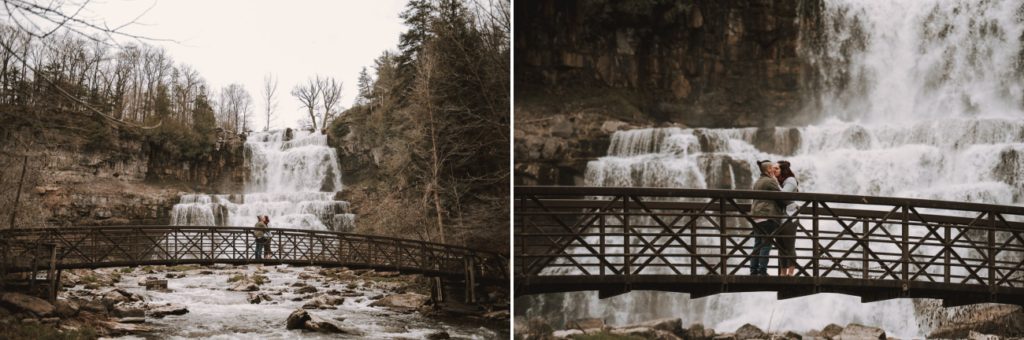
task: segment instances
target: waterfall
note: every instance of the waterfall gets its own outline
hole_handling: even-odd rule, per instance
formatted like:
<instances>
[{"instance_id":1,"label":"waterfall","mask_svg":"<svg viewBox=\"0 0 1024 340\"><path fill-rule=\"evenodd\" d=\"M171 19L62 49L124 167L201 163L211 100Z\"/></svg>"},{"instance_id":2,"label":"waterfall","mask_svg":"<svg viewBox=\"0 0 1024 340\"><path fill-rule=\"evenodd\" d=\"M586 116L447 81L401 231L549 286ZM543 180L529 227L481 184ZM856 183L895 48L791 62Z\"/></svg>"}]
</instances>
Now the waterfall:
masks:
<instances>
[{"instance_id":1,"label":"waterfall","mask_svg":"<svg viewBox=\"0 0 1024 340\"><path fill-rule=\"evenodd\" d=\"M250 180L246 184L246 194L236 195L185 194L173 208L171 218L171 225L234 226L250 226L254 224L257 215L270 215L271 227L347 231L354 229L355 215L350 213L349 203L336 198L342 189L341 174L336 150L328 146L325 135L303 131L280 130L275 131L254 133L245 140L245 151L250 170Z\"/></svg>"},{"instance_id":2,"label":"waterfall","mask_svg":"<svg viewBox=\"0 0 1024 340\"><path fill-rule=\"evenodd\" d=\"M716 129L652 128L615 132L606 156L587 163L585 185L690 188L749 189L757 176L756 159L791 160L803 192L906 197L1013 205L1024 203L1024 50L1020 47L1024 31L1022 1L968 1L964 0L880 1L826 0L816 32L802 32L808 39L802 55L817 69L823 86L816 93L825 120L813 125L796 127ZM729 293L690 300L688 294L636 291L602 300L593 291L528 297L526 314L543 315L555 322L595 316L619 325L666 317L681 317L686 325L697 322L721 331L731 331L747 323L774 330L807 331L835 323L844 325L853 322L883 327L890 336L918 338L932 330L910 298L861 304L859 297L836 294L820 294L778 301L774 293Z\"/></svg>"}]
</instances>

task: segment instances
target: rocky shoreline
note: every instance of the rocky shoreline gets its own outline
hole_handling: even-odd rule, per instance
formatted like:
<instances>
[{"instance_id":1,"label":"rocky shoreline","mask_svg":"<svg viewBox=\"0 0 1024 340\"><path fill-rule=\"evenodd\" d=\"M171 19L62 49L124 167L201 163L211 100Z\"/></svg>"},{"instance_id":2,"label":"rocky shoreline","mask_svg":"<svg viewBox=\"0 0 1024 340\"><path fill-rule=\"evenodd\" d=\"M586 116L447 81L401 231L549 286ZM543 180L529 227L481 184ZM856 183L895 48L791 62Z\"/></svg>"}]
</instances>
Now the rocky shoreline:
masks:
<instances>
[{"instance_id":1,"label":"rocky shoreline","mask_svg":"<svg viewBox=\"0 0 1024 340\"><path fill-rule=\"evenodd\" d=\"M601 319L594 318L582 319L567 322L565 329L555 330L542 319L536 317L528 320L524 317L516 316L514 323L515 340L594 339L647 339L670 340L739 340L754 339L803 340L898 339L890 336L881 328L852 323L845 326L831 324L819 330L800 332L781 330L764 330L752 324L746 324L733 331L722 331L706 327L699 322L685 327L681 318L661 319L621 326L608 325ZM944 333L940 334L934 333L927 338L931 339L964 339L981 340L1020 339L1016 337L1005 337L964 329L962 333L952 334Z\"/></svg>"},{"instance_id":2,"label":"rocky shoreline","mask_svg":"<svg viewBox=\"0 0 1024 340\"><path fill-rule=\"evenodd\" d=\"M255 329L266 328L271 332L300 332L312 334L345 334L357 336L372 336L381 329L390 334L414 333L408 338L444 339L453 336L448 330L459 331L458 323L491 325L492 330L483 332L501 334L501 327L508 324L508 298L497 293L487 297L490 303L469 306L451 302L438 306L431 303L426 279L419 275L403 275L396 272L381 272L365 269L247 265L236 266L219 264L210 266L154 266L64 271L62 283L64 287L54 304L39 298L12 292L0 293L0 328L31 324L65 333L85 334L89 337L135 335L144 337L174 335L198 337L227 333L253 333L246 324L232 325L201 326L196 330L182 330L191 314L212 312L189 299L212 300L203 296L179 298L197 291L210 290L206 294L240 296L232 302L233 308L246 309L243 304L252 305L256 314L268 309L291 311L287 316L260 315L270 319ZM399 322L367 326L365 317L376 317L385 319L424 318L418 326L404 326ZM367 315L345 314L354 309Z\"/></svg>"}]
</instances>

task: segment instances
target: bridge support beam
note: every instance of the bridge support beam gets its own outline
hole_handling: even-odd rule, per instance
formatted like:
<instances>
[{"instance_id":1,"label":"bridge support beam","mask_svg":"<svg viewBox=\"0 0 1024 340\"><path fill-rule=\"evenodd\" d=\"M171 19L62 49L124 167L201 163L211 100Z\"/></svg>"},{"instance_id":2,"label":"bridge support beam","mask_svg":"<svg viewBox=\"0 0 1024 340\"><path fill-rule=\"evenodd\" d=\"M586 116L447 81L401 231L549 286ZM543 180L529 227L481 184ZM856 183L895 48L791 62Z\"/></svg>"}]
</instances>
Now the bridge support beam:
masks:
<instances>
[{"instance_id":1,"label":"bridge support beam","mask_svg":"<svg viewBox=\"0 0 1024 340\"><path fill-rule=\"evenodd\" d=\"M443 282L441 277L431 277L430 279L431 293L430 298L432 302L435 307L445 302L446 300L446 293Z\"/></svg>"},{"instance_id":2,"label":"bridge support beam","mask_svg":"<svg viewBox=\"0 0 1024 340\"><path fill-rule=\"evenodd\" d=\"M475 257L471 256L467 256L464 261L465 267L465 283L466 287L465 289L466 293L465 302L469 304L476 303L477 299L476 294L476 270Z\"/></svg>"}]
</instances>

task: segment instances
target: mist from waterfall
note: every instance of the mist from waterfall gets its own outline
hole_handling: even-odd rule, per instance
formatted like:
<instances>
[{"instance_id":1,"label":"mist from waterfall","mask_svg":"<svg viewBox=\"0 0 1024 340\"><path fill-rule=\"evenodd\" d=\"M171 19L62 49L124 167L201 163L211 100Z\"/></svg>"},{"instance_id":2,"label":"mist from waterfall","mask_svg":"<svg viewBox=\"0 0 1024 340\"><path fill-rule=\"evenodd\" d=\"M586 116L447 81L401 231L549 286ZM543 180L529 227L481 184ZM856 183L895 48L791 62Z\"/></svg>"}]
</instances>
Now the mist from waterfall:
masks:
<instances>
[{"instance_id":1,"label":"mist from waterfall","mask_svg":"<svg viewBox=\"0 0 1024 340\"><path fill-rule=\"evenodd\" d=\"M803 192L906 197L1001 204L1021 204L1024 200L1024 87L1021 41L1024 31L1022 1L879 1L824 0L818 44L805 47L804 55L819 73L824 86L817 94L825 121L802 127L714 129L654 128L615 132L606 156L588 163L585 177L586 185L691 188L749 189L758 174L756 159L791 160ZM729 293L694 299L680 293L636 291L602 300L593 291L531 297L529 314L556 315L567 320L594 316L619 325L667 317L681 317L686 325L697 322L721 331L731 331L748 322L764 329L807 331L835 323L843 325L853 322L882 327L893 337L922 337L932 330L909 298L861 304L859 297L836 294L820 294L778 301L775 293ZM938 251L925 247L918 251Z\"/></svg>"},{"instance_id":2,"label":"mist from waterfall","mask_svg":"<svg viewBox=\"0 0 1024 340\"><path fill-rule=\"evenodd\" d=\"M249 180L246 184L246 193L234 195L187 194L182 196L180 203L173 207L171 219L171 225L229 226L250 226L255 224L256 215L266 215L270 217L272 227L348 231L354 227L355 217L350 211L348 202L335 199L342 189L341 173L336 151L327 145L326 135L304 131L278 130L267 132L257 132L248 136L245 143L245 153L250 171Z\"/></svg>"}]
</instances>

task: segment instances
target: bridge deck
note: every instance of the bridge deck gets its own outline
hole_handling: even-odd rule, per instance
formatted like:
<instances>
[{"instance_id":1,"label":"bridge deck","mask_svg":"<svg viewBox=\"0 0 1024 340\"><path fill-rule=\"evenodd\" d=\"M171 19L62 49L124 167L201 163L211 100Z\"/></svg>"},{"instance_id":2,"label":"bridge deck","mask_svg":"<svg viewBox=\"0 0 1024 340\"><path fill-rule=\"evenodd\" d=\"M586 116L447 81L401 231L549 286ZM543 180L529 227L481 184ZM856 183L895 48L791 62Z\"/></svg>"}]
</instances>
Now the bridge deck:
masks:
<instances>
[{"instance_id":1,"label":"bridge deck","mask_svg":"<svg viewBox=\"0 0 1024 340\"><path fill-rule=\"evenodd\" d=\"M263 260L255 260L255 228L235 227L158 226L102 226L93 227L12 229L0 231L0 238L26 243L51 244L56 246L56 269L113 267L124 266L227 263L232 264L246 264L251 263L336 266L396 271L470 280L508 282L508 262L506 257L494 252L415 240L356 234L295 229L271 229L270 247L272 255ZM3 271L14 272L27 268L18 268L16 259L23 255L15 249L2 249Z\"/></svg>"},{"instance_id":2,"label":"bridge deck","mask_svg":"<svg viewBox=\"0 0 1024 340\"><path fill-rule=\"evenodd\" d=\"M783 299L828 291L859 296L866 302L901 297L940 298L948 305L988 302L1024 303L1024 207L884 197L754 191L635 188L543 187L516 187L514 210L515 295L592 290L605 297L634 290L656 290L689 293L697 297L726 292L774 291ZM774 234L763 238L775 247L769 261L774 269L782 258L797 261L796 277L748 276L755 237L751 235L755 218L771 218L797 224L795 235ZM796 216L755 216L748 213L750 199L795 201L802 205ZM786 239L795 242L796 255L779 255L777 248Z\"/></svg>"}]
</instances>

